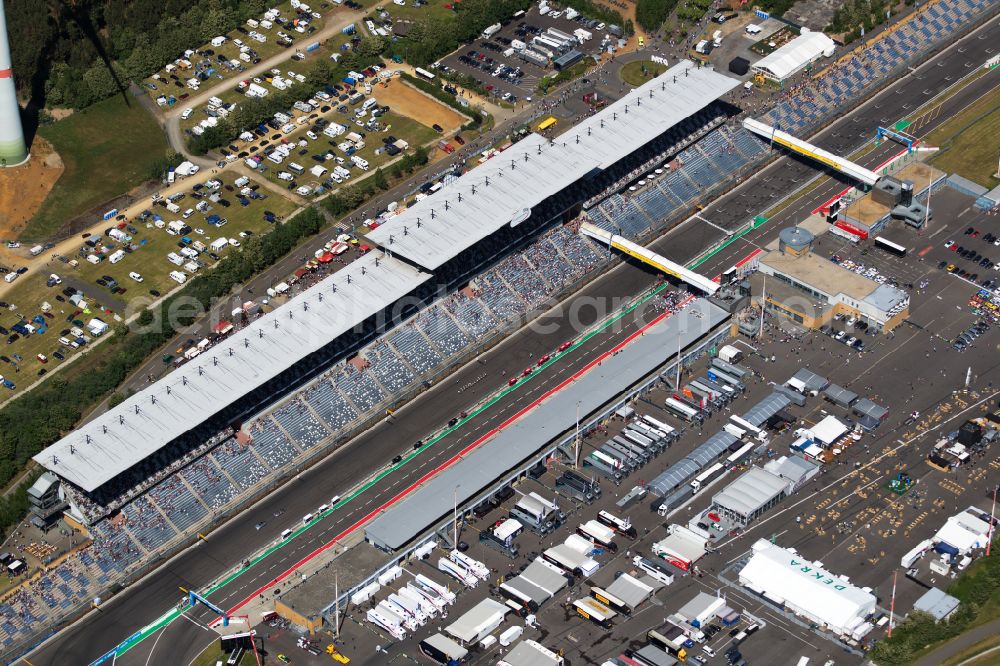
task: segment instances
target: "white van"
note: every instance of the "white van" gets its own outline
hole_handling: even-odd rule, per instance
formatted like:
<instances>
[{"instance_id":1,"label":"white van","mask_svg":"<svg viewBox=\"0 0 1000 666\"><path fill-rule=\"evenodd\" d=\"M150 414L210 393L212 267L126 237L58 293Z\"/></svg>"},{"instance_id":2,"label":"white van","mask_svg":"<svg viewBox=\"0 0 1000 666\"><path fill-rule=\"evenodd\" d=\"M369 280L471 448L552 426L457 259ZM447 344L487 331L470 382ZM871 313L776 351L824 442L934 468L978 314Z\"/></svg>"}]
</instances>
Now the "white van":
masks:
<instances>
[{"instance_id":1,"label":"white van","mask_svg":"<svg viewBox=\"0 0 1000 666\"><path fill-rule=\"evenodd\" d=\"M281 539L284 540L288 539L291 535L293 530L287 529L281 533Z\"/></svg>"},{"instance_id":2,"label":"white van","mask_svg":"<svg viewBox=\"0 0 1000 666\"><path fill-rule=\"evenodd\" d=\"M308 525L313 519L314 517L312 513L309 513L304 516L302 520L304 525Z\"/></svg>"},{"instance_id":3,"label":"white van","mask_svg":"<svg viewBox=\"0 0 1000 666\"><path fill-rule=\"evenodd\" d=\"M171 279L172 279L180 284L184 284L187 280L187 276L183 273L178 271L172 271L169 275Z\"/></svg>"},{"instance_id":4,"label":"white van","mask_svg":"<svg viewBox=\"0 0 1000 666\"><path fill-rule=\"evenodd\" d=\"M20 276L15 272L11 272L5 275L4 279L6 283L11 283L16 280Z\"/></svg>"},{"instance_id":5,"label":"white van","mask_svg":"<svg viewBox=\"0 0 1000 666\"><path fill-rule=\"evenodd\" d=\"M89 254L87 257L87 261L92 264L96 265L100 263L102 259L99 255L93 254Z\"/></svg>"}]
</instances>

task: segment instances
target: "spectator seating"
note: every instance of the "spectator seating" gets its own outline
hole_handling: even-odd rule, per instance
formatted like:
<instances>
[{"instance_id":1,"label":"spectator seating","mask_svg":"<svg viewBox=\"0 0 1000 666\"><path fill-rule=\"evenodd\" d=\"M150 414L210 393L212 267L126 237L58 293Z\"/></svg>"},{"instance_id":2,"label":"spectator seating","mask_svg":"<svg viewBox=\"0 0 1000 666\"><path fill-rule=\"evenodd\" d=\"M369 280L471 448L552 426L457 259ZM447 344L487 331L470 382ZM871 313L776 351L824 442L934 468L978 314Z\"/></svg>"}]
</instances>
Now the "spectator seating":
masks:
<instances>
[{"instance_id":1,"label":"spectator seating","mask_svg":"<svg viewBox=\"0 0 1000 666\"><path fill-rule=\"evenodd\" d=\"M429 342L415 327L412 319L405 324L398 327L388 335L387 340L395 349L400 357L406 359L419 376L433 371L441 362L442 358Z\"/></svg>"},{"instance_id":2,"label":"spectator seating","mask_svg":"<svg viewBox=\"0 0 1000 666\"><path fill-rule=\"evenodd\" d=\"M275 470L281 469L297 457L299 453L287 436L270 417L263 417L253 423L247 430L253 440L252 445L261 460Z\"/></svg>"},{"instance_id":3,"label":"spectator seating","mask_svg":"<svg viewBox=\"0 0 1000 666\"><path fill-rule=\"evenodd\" d=\"M242 445L232 437L224 442L210 454L221 469L224 469L237 484L241 490L251 487L260 482L271 470L255 456L251 447Z\"/></svg>"},{"instance_id":4,"label":"spectator seating","mask_svg":"<svg viewBox=\"0 0 1000 666\"><path fill-rule=\"evenodd\" d=\"M372 380L365 371L359 371L349 363L342 366L343 370L336 377L337 384L340 389L353 403L361 412L366 412L385 400L386 396L376 382Z\"/></svg>"},{"instance_id":5,"label":"spectator seating","mask_svg":"<svg viewBox=\"0 0 1000 666\"><path fill-rule=\"evenodd\" d=\"M427 337L437 346L442 356L447 357L451 356L466 349L472 343L468 337L459 327L446 308L440 307L430 307L421 311L416 318L416 323Z\"/></svg>"},{"instance_id":6,"label":"spectator seating","mask_svg":"<svg viewBox=\"0 0 1000 666\"><path fill-rule=\"evenodd\" d=\"M184 484L179 476L173 475L168 477L148 491L146 496L166 515L178 530L182 532L192 525L204 518L208 513L207 509Z\"/></svg>"},{"instance_id":7,"label":"spectator seating","mask_svg":"<svg viewBox=\"0 0 1000 666\"><path fill-rule=\"evenodd\" d=\"M164 545L179 533L168 524L164 516L155 508L146 495L141 495L121 510L126 517L125 526L129 529L139 543L147 550L152 552Z\"/></svg>"},{"instance_id":8,"label":"spectator seating","mask_svg":"<svg viewBox=\"0 0 1000 666\"><path fill-rule=\"evenodd\" d=\"M217 511L226 504L239 492L215 464L211 458L202 457L181 471L181 475L195 491L206 505L213 511Z\"/></svg>"},{"instance_id":9,"label":"spectator seating","mask_svg":"<svg viewBox=\"0 0 1000 666\"><path fill-rule=\"evenodd\" d=\"M349 402L331 382L329 374L326 374L302 392L302 397L328 425L332 431L336 432L342 429L359 416Z\"/></svg>"},{"instance_id":10,"label":"spectator seating","mask_svg":"<svg viewBox=\"0 0 1000 666\"><path fill-rule=\"evenodd\" d=\"M414 373L396 354L394 349L383 339L378 339L363 354L369 365L369 369L375 376L379 383L393 395L400 393L414 381Z\"/></svg>"},{"instance_id":11,"label":"spectator seating","mask_svg":"<svg viewBox=\"0 0 1000 666\"><path fill-rule=\"evenodd\" d=\"M329 430L319 422L298 394L297 396L272 412L272 416L302 449L307 449L317 444L330 434Z\"/></svg>"}]
</instances>

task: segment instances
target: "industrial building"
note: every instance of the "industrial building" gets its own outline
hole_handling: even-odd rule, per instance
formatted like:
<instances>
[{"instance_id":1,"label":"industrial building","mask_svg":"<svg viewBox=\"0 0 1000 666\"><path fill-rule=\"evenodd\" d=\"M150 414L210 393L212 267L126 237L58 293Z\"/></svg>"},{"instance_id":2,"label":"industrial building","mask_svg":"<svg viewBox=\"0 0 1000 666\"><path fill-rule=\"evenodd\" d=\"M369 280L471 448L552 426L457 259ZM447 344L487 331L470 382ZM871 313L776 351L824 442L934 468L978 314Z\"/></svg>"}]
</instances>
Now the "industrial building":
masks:
<instances>
[{"instance_id":1,"label":"industrial building","mask_svg":"<svg viewBox=\"0 0 1000 666\"><path fill-rule=\"evenodd\" d=\"M713 496L711 510L741 526L746 526L768 511L787 496L788 484L786 480L760 468L752 467Z\"/></svg>"},{"instance_id":2,"label":"industrial building","mask_svg":"<svg viewBox=\"0 0 1000 666\"><path fill-rule=\"evenodd\" d=\"M483 639L501 625L506 614L509 610L507 606L491 598L485 598L475 606L446 627L445 631L462 645L470 645Z\"/></svg>"},{"instance_id":3,"label":"industrial building","mask_svg":"<svg viewBox=\"0 0 1000 666\"><path fill-rule=\"evenodd\" d=\"M835 50L835 42L823 33L810 31L806 28L802 28L801 34L754 64L752 68L753 73L773 81L782 82L823 57L831 57Z\"/></svg>"},{"instance_id":4,"label":"industrial building","mask_svg":"<svg viewBox=\"0 0 1000 666\"><path fill-rule=\"evenodd\" d=\"M787 482L786 495L791 495L819 473L821 467L815 463L797 455L790 456L782 456L769 461L763 466L766 471L778 477L783 479Z\"/></svg>"},{"instance_id":5,"label":"industrial building","mask_svg":"<svg viewBox=\"0 0 1000 666\"><path fill-rule=\"evenodd\" d=\"M946 620L959 606L960 600L935 587L929 589L914 603L913 610L927 613L933 617L936 621Z\"/></svg>"},{"instance_id":6,"label":"industrial building","mask_svg":"<svg viewBox=\"0 0 1000 666\"><path fill-rule=\"evenodd\" d=\"M655 555L666 560L671 564L684 571L689 571L694 564L706 554L706 540L691 530L677 525L671 525L669 535L662 540L653 544L652 550Z\"/></svg>"},{"instance_id":7,"label":"industrial building","mask_svg":"<svg viewBox=\"0 0 1000 666\"><path fill-rule=\"evenodd\" d=\"M876 610L877 600L874 595L853 585L849 581L826 570L821 563L810 561L791 549L783 548L761 538L753 545L751 557L739 573L739 583L772 603L789 610L835 634L860 639L873 627L867 620Z\"/></svg>"},{"instance_id":8,"label":"industrial building","mask_svg":"<svg viewBox=\"0 0 1000 666\"><path fill-rule=\"evenodd\" d=\"M912 229L922 229L929 219L933 219L931 210L916 198L934 184L946 178L946 174L922 162L912 162L890 176L881 176L867 194L834 212L836 218L830 231L853 242L864 240L883 231L891 220L899 220Z\"/></svg>"},{"instance_id":9,"label":"industrial building","mask_svg":"<svg viewBox=\"0 0 1000 666\"><path fill-rule=\"evenodd\" d=\"M909 296L905 291L888 284L882 284L846 269L812 252L813 234L801 227L790 233L781 232L779 250L763 256L759 262L759 273L753 276L751 282L758 304L763 300L767 310L793 320L809 329L817 329L830 323L835 315L840 314L857 318L880 331L891 331L909 316Z\"/></svg>"}]
</instances>

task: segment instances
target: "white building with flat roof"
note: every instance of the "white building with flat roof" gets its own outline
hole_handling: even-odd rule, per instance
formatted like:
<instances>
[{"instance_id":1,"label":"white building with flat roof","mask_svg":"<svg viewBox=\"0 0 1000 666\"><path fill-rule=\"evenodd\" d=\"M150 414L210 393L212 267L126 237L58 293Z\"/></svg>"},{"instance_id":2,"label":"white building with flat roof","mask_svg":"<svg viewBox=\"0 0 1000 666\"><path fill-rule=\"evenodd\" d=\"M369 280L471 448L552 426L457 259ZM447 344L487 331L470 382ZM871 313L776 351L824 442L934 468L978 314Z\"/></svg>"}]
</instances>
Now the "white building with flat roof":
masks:
<instances>
[{"instance_id":1,"label":"white building with flat roof","mask_svg":"<svg viewBox=\"0 0 1000 666\"><path fill-rule=\"evenodd\" d=\"M859 638L858 632L865 630L866 618L876 610L877 599L874 595L851 584L847 579L826 571L822 563L810 561L793 550L780 547L763 538L752 546L752 556L739 574L739 582L752 591L781 606L839 635L849 635Z\"/></svg>"},{"instance_id":2,"label":"white building with flat roof","mask_svg":"<svg viewBox=\"0 0 1000 666\"><path fill-rule=\"evenodd\" d=\"M803 27L802 34L779 48L753 65L751 70L756 74L760 74L766 78L780 82L792 76L822 57L831 57L835 50L835 42L824 34L819 32L812 32Z\"/></svg>"}]
</instances>

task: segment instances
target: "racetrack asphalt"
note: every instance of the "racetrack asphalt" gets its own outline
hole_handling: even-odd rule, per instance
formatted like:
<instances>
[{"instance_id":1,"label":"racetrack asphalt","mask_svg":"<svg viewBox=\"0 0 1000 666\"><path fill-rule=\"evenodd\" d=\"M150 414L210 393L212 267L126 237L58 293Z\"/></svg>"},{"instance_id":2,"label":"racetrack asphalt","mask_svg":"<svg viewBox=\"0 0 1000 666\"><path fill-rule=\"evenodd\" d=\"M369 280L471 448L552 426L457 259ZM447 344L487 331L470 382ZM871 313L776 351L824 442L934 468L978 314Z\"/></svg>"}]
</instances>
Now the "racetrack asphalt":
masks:
<instances>
[{"instance_id":1,"label":"racetrack asphalt","mask_svg":"<svg viewBox=\"0 0 1000 666\"><path fill-rule=\"evenodd\" d=\"M332 455L127 590L58 635L29 656L30 664L88 664L181 601L181 588L201 589L275 538L301 516L366 477L468 407L505 384L504 380L574 336L565 307L562 312L545 318L553 330L543 334L526 328ZM274 555L275 559L251 570L211 597L212 601L228 608L376 506L423 474L560 381L560 376L584 365L592 357L622 340L635 326L631 323L592 338L586 344L464 427L450 434L354 502L333 514ZM1000 22L995 18L984 28L963 39L813 139L824 148L843 154L873 136L876 127L897 121L987 59L991 44L1000 43ZM816 174L813 165L784 156L702 211L709 224L695 217L651 246L673 260L689 262L705 247L723 237L717 226L734 230ZM156 635L117 660L123 664L186 664L217 636L202 626L215 617L202 609L191 611ZM725 248L697 269L712 277L775 237L781 227L798 221L845 186L841 179L824 177L814 189L768 222ZM656 282L654 273L625 262L581 290L574 298L610 299L637 294ZM939 117L920 128L929 131L998 83L996 72L980 79L948 100ZM868 166L878 165L901 150L898 144L884 143L859 161ZM456 390L486 373L487 378L459 394ZM579 319L597 319L590 308L576 312ZM263 530L253 528L258 521L268 522Z\"/></svg>"}]
</instances>

